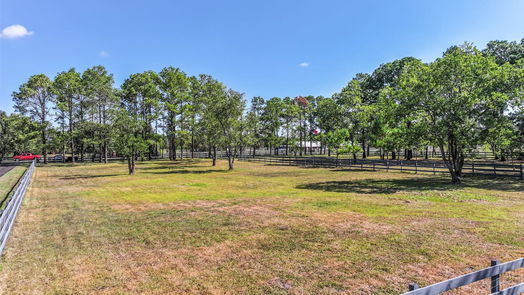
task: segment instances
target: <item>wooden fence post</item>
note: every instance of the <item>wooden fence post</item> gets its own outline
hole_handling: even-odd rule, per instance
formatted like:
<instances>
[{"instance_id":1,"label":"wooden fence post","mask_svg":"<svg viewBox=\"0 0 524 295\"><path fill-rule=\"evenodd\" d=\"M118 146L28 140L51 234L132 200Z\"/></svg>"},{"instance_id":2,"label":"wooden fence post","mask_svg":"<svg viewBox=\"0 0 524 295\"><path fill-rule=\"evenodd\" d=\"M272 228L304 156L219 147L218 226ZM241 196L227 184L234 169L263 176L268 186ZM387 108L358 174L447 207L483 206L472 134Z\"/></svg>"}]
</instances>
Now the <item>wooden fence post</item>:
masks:
<instances>
[{"instance_id":1,"label":"wooden fence post","mask_svg":"<svg viewBox=\"0 0 524 295\"><path fill-rule=\"evenodd\" d=\"M520 180L524 180L523 167L522 163L521 165L520 163Z\"/></svg>"},{"instance_id":2,"label":"wooden fence post","mask_svg":"<svg viewBox=\"0 0 524 295\"><path fill-rule=\"evenodd\" d=\"M500 292L500 275L495 275L491 277L491 293ZM491 260L491 266L495 266L501 263L497 260Z\"/></svg>"},{"instance_id":3,"label":"wooden fence post","mask_svg":"<svg viewBox=\"0 0 524 295\"><path fill-rule=\"evenodd\" d=\"M414 283L410 283L408 287L409 292L410 291L413 291L420 288L418 284Z\"/></svg>"},{"instance_id":4,"label":"wooden fence post","mask_svg":"<svg viewBox=\"0 0 524 295\"><path fill-rule=\"evenodd\" d=\"M415 172L417 175L418 171L418 164L416 160L415 162Z\"/></svg>"},{"instance_id":5,"label":"wooden fence post","mask_svg":"<svg viewBox=\"0 0 524 295\"><path fill-rule=\"evenodd\" d=\"M494 175L496 176L497 175L496 172L496 165L497 164L493 163Z\"/></svg>"}]
</instances>

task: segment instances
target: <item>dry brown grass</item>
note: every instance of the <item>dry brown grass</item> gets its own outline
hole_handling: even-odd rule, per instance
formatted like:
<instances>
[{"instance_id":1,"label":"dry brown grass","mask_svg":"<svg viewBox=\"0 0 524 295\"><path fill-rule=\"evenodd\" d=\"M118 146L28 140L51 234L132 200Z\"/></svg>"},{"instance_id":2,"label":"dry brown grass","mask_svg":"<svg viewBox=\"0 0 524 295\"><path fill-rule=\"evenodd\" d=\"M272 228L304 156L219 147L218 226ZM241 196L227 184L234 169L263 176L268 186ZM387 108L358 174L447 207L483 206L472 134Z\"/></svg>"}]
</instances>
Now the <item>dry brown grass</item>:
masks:
<instances>
[{"instance_id":1,"label":"dry brown grass","mask_svg":"<svg viewBox=\"0 0 524 295\"><path fill-rule=\"evenodd\" d=\"M511 181L469 180L462 187L450 186L445 179L431 176L395 173L341 172L336 170L265 166L259 164L240 162L235 172L225 172L225 162L214 168L202 161L169 163L162 161L140 164L136 176L126 176L123 164L38 167L1 264L0 293L5 294L399 294L412 281L425 285L485 267L492 257L505 261L524 256L524 225L521 218L524 207L523 184ZM451 294L487 294L487 282L481 282ZM503 276L504 284L524 281L524 271Z\"/></svg>"}]
</instances>

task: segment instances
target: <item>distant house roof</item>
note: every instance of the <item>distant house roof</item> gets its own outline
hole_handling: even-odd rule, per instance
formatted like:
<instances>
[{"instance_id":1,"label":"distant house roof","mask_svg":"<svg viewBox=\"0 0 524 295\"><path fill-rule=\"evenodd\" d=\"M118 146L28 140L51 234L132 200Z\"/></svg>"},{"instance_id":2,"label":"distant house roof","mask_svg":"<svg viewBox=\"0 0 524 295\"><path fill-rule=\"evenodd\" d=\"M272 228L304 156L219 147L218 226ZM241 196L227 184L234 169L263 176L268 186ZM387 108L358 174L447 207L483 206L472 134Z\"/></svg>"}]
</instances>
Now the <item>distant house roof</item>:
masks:
<instances>
[{"instance_id":1,"label":"distant house roof","mask_svg":"<svg viewBox=\"0 0 524 295\"><path fill-rule=\"evenodd\" d=\"M303 146L317 148L321 147L321 143L318 141L302 141L302 146L299 141L295 143L296 146L300 146L305 147Z\"/></svg>"}]
</instances>

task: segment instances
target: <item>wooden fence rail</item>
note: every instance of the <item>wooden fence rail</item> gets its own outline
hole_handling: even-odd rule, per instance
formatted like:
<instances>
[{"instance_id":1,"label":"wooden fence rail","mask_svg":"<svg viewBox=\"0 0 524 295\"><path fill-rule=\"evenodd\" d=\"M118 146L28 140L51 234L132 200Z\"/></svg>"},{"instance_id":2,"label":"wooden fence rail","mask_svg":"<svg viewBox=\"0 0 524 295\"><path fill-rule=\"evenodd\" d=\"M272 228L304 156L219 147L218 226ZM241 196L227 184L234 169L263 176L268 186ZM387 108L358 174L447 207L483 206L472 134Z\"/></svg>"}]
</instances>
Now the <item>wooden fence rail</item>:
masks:
<instances>
[{"instance_id":1,"label":"wooden fence rail","mask_svg":"<svg viewBox=\"0 0 524 295\"><path fill-rule=\"evenodd\" d=\"M324 167L329 168L344 168L349 169L399 171L406 172L446 173L448 173L448 169L444 162L431 160L390 160L368 159L353 159L345 158L337 159L333 157L319 156L279 156L257 155L254 157L250 154L237 155L237 159L254 162L259 162L292 166ZM508 164L477 162L468 162L464 164L462 173L466 175L500 177L512 177L524 180L523 164ZM193 158L209 158L209 152L193 152ZM228 158L224 152L217 152L217 158L221 159ZM184 153L177 156L187 159L192 157L192 153ZM124 160L124 158L115 157L108 159L112 161ZM159 159L162 157L153 157L153 159Z\"/></svg>"},{"instance_id":2,"label":"wooden fence rail","mask_svg":"<svg viewBox=\"0 0 524 295\"><path fill-rule=\"evenodd\" d=\"M448 173L448 169L444 162L436 161L377 160L373 159L339 159L327 157L312 157L260 156L255 157L242 155L239 159L247 161L258 162L277 165L336 168L349 169L370 170L374 171L379 170L391 171L412 172L417 173L421 172L430 173ZM463 175L489 176L494 177L510 177L524 180L523 164L506 164L470 162L463 165Z\"/></svg>"},{"instance_id":3,"label":"wooden fence rail","mask_svg":"<svg viewBox=\"0 0 524 295\"><path fill-rule=\"evenodd\" d=\"M491 261L491 266L477 271L454 278L421 288L416 284L410 284L408 292L401 294L404 295L435 295L473 283L488 278L491 280L491 286L490 295L515 295L524 293L524 283L513 286L503 290L500 290L500 275L504 273L524 267L524 258L514 260L504 263L494 260Z\"/></svg>"},{"instance_id":4,"label":"wooden fence rail","mask_svg":"<svg viewBox=\"0 0 524 295\"><path fill-rule=\"evenodd\" d=\"M31 180L35 166L35 161L33 161L20 180L14 192L11 197L7 200L7 204L4 210L0 210L0 255L1 255L6 243L18 212L25 194L27 188Z\"/></svg>"}]
</instances>

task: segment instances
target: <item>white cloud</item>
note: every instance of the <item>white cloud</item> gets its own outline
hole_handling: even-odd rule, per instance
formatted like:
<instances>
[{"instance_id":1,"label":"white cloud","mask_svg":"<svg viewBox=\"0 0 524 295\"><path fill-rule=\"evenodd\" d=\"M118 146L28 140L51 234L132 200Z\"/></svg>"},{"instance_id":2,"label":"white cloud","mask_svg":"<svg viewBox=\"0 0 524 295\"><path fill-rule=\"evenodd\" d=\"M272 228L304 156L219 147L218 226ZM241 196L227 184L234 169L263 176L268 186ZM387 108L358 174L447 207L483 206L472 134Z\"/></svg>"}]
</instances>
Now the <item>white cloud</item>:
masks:
<instances>
[{"instance_id":1,"label":"white cloud","mask_svg":"<svg viewBox=\"0 0 524 295\"><path fill-rule=\"evenodd\" d=\"M308 62L303 62L298 65L301 67L307 67L311 64Z\"/></svg>"},{"instance_id":2,"label":"white cloud","mask_svg":"<svg viewBox=\"0 0 524 295\"><path fill-rule=\"evenodd\" d=\"M110 54L106 51L103 50L99 52L99 55L103 57L108 57L109 55Z\"/></svg>"},{"instance_id":3,"label":"white cloud","mask_svg":"<svg viewBox=\"0 0 524 295\"><path fill-rule=\"evenodd\" d=\"M34 32L28 31L25 27L21 25L16 24L14 25L8 26L3 29L0 34L1 39L2 38L11 39L19 38L27 36L34 34Z\"/></svg>"}]
</instances>

